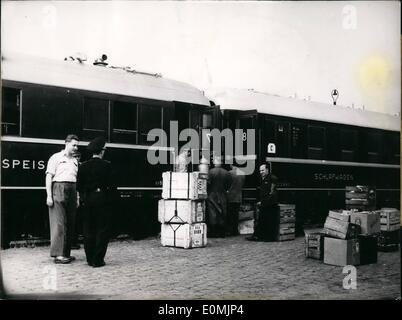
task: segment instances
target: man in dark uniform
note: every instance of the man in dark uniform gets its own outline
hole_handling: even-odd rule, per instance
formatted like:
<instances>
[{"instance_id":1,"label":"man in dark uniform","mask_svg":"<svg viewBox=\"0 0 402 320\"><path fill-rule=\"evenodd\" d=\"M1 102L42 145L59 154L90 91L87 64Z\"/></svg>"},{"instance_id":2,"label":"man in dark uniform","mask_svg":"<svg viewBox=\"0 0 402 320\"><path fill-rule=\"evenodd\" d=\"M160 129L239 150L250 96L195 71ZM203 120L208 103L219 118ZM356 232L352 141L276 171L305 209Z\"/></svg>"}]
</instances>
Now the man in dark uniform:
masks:
<instances>
[{"instance_id":1,"label":"man in dark uniform","mask_svg":"<svg viewBox=\"0 0 402 320\"><path fill-rule=\"evenodd\" d=\"M279 224L279 219L278 196L276 187L278 178L271 174L268 165L265 163L260 166L260 173L262 180L261 182L260 193L259 214L257 224L253 235L246 240L254 241L276 241Z\"/></svg>"},{"instance_id":2,"label":"man in dark uniform","mask_svg":"<svg viewBox=\"0 0 402 320\"><path fill-rule=\"evenodd\" d=\"M208 179L208 187L207 210L208 214L207 217L208 237L225 237L225 225L227 218L227 203L226 194L231 185L231 177L227 170L221 167L221 157L216 157L214 160L215 167L209 170Z\"/></svg>"},{"instance_id":3,"label":"man in dark uniform","mask_svg":"<svg viewBox=\"0 0 402 320\"><path fill-rule=\"evenodd\" d=\"M105 265L104 259L107 249L109 237L110 204L115 188L112 177L112 170L110 162L102 159L105 152L105 139L99 136L89 143L87 148L93 155L91 159L83 163L78 170L77 183L77 187L81 195L83 210L83 220L84 248L88 265L95 267L100 267Z\"/></svg>"}]
</instances>

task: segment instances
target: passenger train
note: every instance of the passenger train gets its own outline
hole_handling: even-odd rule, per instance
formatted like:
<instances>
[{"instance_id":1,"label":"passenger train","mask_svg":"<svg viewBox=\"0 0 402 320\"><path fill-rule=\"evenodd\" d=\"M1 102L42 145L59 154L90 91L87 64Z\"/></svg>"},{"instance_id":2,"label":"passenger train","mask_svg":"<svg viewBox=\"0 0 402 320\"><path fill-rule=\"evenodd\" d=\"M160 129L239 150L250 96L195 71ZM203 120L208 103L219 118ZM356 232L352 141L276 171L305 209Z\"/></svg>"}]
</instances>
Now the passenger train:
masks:
<instances>
[{"instance_id":1,"label":"passenger train","mask_svg":"<svg viewBox=\"0 0 402 320\"><path fill-rule=\"evenodd\" d=\"M329 208L344 208L345 186L360 184L375 186L377 193L377 207L390 206L399 208L400 177L400 118L371 112L270 95L249 90L211 90L204 92L188 84L164 78L160 75L137 71L127 67L108 66L104 58L101 63L88 63L79 59L52 60L18 54L2 56L1 181L1 246L6 249L11 241L21 239L29 234L36 237L49 238L48 211L46 206L45 173L47 161L51 155L64 147L64 137L71 132L77 134L81 140L79 146L83 161L88 158L85 147L92 138L103 134L107 141L106 159L111 161L114 168L120 198L114 209L113 236L127 234L135 239L157 234L161 229L157 220L157 201L161 196L162 171L173 170L173 163L152 165L147 160L147 151L152 150L168 155L168 159L174 159L176 150L169 145L156 146L150 132L153 128L162 128L169 137L171 121L177 121L179 130L194 128L201 138L201 146L212 143L201 134L204 129L255 129L255 154L244 154L257 164L253 174L248 176L244 192L244 201L255 202L257 198L258 166L263 161L269 162L273 173L279 177L280 200L285 203L296 203L297 226L322 222ZM200 150L192 150L193 164L200 155Z\"/></svg>"}]
</instances>

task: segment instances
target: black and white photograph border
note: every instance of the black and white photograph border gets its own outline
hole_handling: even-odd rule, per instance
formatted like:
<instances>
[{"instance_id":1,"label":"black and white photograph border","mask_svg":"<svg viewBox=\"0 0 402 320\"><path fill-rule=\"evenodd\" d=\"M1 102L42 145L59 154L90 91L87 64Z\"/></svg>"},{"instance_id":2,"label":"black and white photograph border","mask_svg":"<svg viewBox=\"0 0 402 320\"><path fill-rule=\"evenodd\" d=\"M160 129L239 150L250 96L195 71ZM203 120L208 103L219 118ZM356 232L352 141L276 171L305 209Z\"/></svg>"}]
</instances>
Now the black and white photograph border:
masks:
<instances>
[{"instance_id":1,"label":"black and white photograph border","mask_svg":"<svg viewBox=\"0 0 402 320\"><path fill-rule=\"evenodd\" d=\"M256 300L401 300L400 210L400 125L401 71L400 2L392 1L43 1L1 1L1 72L2 84L1 139L1 298L5 300L160 300L154 315L246 315L241 302ZM97 157L112 167L110 202L94 200L95 215L106 211L109 238L103 263L89 260L88 219L92 192L110 198L106 184L87 192L80 182L82 166ZM76 182L78 191L76 218L62 235L72 251L59 257L53 256L55 223L48 208L55 184L69 185ZM246 175L236 211L228 201L235 179L226 186L222 174L229 177L233 163L235 175ZM49 158L63 150L61 180L54 180L47 191L47 177L53 175ZM350 223L354 213L361 211L378 219L362 233L363 223ZM368 263L353 258L368 253L364 237L372 237L375 242ZM210 301L203 307L186 308L172 301ZM98 136L106 140L98 156L93 147ZM76 134L79 139L75 152L66 136ZM66 172L78 167L78 180L72 181ZM235 212L235 232L228 231L232 213ZM264 208L264 201L273 201L277 211ZM277 220L263 217L270 212L277 212ZM178 207L188 201L188 212ZM263 166L269 175L259 177ZM276 240L266 238L271 230ZM188 158L179 158L183 149ZM275 220L277 229L270 227Z\"/></svg>"}]
</instances>

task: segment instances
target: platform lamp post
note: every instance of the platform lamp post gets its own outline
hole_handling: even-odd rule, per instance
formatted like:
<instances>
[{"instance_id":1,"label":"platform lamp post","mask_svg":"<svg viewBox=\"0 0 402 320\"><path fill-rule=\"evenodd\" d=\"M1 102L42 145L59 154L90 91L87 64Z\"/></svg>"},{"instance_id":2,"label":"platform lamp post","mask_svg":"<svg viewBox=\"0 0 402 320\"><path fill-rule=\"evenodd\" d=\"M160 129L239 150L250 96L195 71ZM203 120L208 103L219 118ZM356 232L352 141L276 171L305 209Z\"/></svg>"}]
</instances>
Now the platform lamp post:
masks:
<instances>
[{"instance_id":1,"label":"platform lamp post","mask_svg":"<svg viewBox=\"0 0 402 320\"><path fill-rule=\"evenodd\" d=\"M333 105L336 105L336 102L339 96L339 93L337 89L333 89L335 90L332 90L331 94L333 101Z\"/></svg>"}]
</instances>

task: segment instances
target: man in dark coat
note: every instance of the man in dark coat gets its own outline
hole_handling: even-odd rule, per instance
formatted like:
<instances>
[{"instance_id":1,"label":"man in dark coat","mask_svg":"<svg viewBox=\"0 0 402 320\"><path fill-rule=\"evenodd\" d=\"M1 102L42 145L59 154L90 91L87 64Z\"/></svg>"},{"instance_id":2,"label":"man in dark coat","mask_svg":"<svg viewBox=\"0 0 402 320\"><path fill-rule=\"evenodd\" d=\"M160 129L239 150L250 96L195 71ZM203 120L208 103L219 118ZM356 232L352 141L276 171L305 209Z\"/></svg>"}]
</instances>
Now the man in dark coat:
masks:
<instances>
[{"instance_id":1,"label":"man in dark coat","mask_svg":"<svg viewBox=\"0 0 402 320\"><path fill-rule=\"evenodd\" d=\"M209 170L208 179L208 187L207 210L208 214L207 218L208 232L208 236L213 237L225 237L225 225L227 218L227 203L226 194L231 184L231 177L227 170L221 167L221 159L217 157L214 160L215 167Z\"/></svg>"},{"instance_id":2,"label":"man in dark coat","mask_svg":"<svg viewBox=\"0 0 402 320\"><path fill-rule=\"evenodd\" d=\"M83 208L83 221L84 247L88 265L95 267L100 267L105 265L104 259L107 249L109 239L110 211L110 204L115 188L113 181L111 163L102 159L106 150L105 145L105 141L102 137L98 137L89 143L88 149L93 155L91 159L83 163L79 168L77 179L77 187L81 196Z\"/></svg>"},{"instance_id":3,"label":"man in dark coat","mask_svg":"<svg viewBox=\"0 0 402 320\"><path fill-rule=\"evenodd\" d=\"M270 173L270 169L266 163L265 163L260 166L260 174L262 179L260 189L260 197L259 210L259 214L256 227L253 235L246 240L254 241L276 241L279 225L279 218L278 195L276 187L278 178Z\"/></svg>"}]
</instances>

